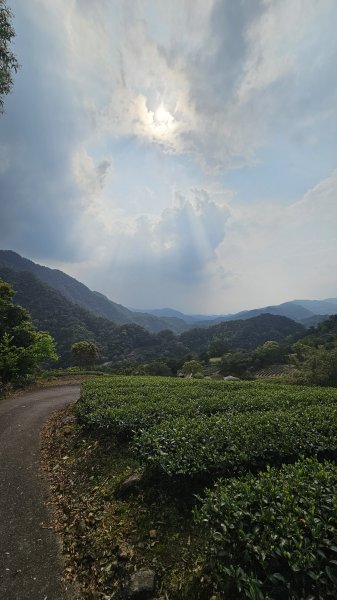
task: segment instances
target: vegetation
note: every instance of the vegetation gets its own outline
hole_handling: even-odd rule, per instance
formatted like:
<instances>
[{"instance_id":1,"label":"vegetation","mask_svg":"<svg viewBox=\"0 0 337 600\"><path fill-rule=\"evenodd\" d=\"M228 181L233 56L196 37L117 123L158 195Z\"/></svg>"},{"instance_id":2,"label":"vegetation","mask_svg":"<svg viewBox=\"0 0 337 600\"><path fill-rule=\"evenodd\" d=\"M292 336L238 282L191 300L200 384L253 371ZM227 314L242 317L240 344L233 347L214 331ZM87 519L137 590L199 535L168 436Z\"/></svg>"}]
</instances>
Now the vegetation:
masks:
<instances>
[{"instance_id":1,"label":"vegetation","mask_svg":"<svg viewBox=\"0 0 337 600\"><path fill-rule=\"evenodd\" d=\"M47 330L56 341L61 367L72 365L71 347L74 343L85 341L96 343L102 363L108 363L108 368L113 372L175 374L185 361L196 360L196 355L200 356L200 361L207 362L210 353L226 350L250 352L258 346L267 342L274 344L286 340L290 334L295 339L305 331L300 325L284 317L269 315L262 315L249 320L224 323L206 329L194 329L179 336L166 329L155 334L134 323L118 325L107 319L99 317L78 305L71 302L60 292L39 280L35 274L28 272L16 271L0 265L0 277L11 283L16 291L15 301L24 306L32 315L33 321L38 329ZM254 356L254 365L262 364L262 356Z\"/></svg>"},{"instance_id":2,"label":"vegetation","mask_svg":"<svg viewBox=\"0 0 337 600\"><path fill-rule=\"evenodd\" d=\"M0 387L10 384L18 385L30 381L36 373L39 364L46 361L55 361L57 358L53 341L50 335L44 332L38 331L33 325L29 313L22 307L13 303L14 290L6 283L0 280Z\"/></svg>"},{"instance_id":3,"label":"vegetation","mask_svg":"<svg viewBox=\"0 0 337 600\"><path fill-rule=\"evenodd\" d=\"M13 73L16 73L19 67L19 64L10 47L15 34L12 24L13 15L5 0L0 0L0 113L3 113L4 109L4 95L10 93L13 83Z\"/></svg>"},{"instance_id":4,"label":"vegetation","mask_svg":"<svg viewBox=\"0 0 337 600\"><path fill-rule=\"evenodd\" d=\"M80 425L73 448L65 447L59 451L67 460L60 459L66 481L59 484L68 522L66 548L93 589L110 595L127 581L130 573L144 565L153 565L159 577L157 595L176 600L218 600L246 598L253 600L289 600L333 598L334 583L337 579L336 513L337 443L337 392L336 388L211 380L182 379L169 377L130 377L115 376L96 379L83 383L80 400L74 408ZM127 475L143 472L139 485L128 498L120 495L120 485ZM79 504L77 486L74 494L74 477L79 478L82 495L90 500ZM118 540L117 550L111 549L113 538ZM57 468L52 466L53 477L57 477ZM267 350L279 351L275 344Z\"/></svg>"},{"instance_id":5,"label":"vegetation","mask_svg":"<svg viewBox=\"0 0 337 600\"><path fill-rule=\"evenodd\" d=\"M225 322L206 328L195 328L181 334L180 339L183 344L189 348L191 352L199 353L211 350L212 355L220 356L226 352L237 350L252 350L270 340L277 342L281 342L290 336L294 342L305 334L305 328L301 325L285 317L268 314L264 314L245 320L236 320Z\"/></svg>"},{"instance_id":6,"label":"vegetation","mask_svg":"<svg viewBox=\"0 0 337 600\"><path fill-rule=\"evenodd\" d=\"M150 314L134 312L121 305L110 300L102 294L91 290L80 282L59 270L53 269L39 265L21 256L15 252L0 250L0 263L9 270L18 274L24 272L32 274L37 278L39 282L44 284L53 290L59 292L69 302L76 305L98 317L111 321L117 325L126 324L136 324L146 329L152 333L157 333L164 329L169 329L178 334L186 329L186 324L182 319L162 316L160 318Z\"/></svg>"},{"instance_id":7,"label":"vegetation","mask_svg":"<svg viewBox=\"0 0 337 600\"><path fill-rule=\"evenodd\" d=\"M204 526L206 545L206 561L208 573L220 598L248 598L252 600L280 600L327 599L336 597L337 566L337 468L335 464L327 462L321 464L315 459L302 459L295 464L283 466L280 470L272 468L256 477L249 475L243 478L218 483L213 491L208 492L196 519Z\"/></svg>"},{"instance_id":8,"label":"vegetation","mask_svg":"<svg viewBox=\"0 0 337 600\"><path fill-rule=\"evenodd\" d=\"M337 451L337 405L332 406L315 406L290 410L248 413L233 415L215 415L208 417L204 415L189 418L185 416L166 420L148 430L141 430L134 441L133 447L135 453L146 467L170 476L184 476L189 478L201 475L211 477L223 475L231 477L250 470L255 472L269 465L279 465L292 461L302 455L335 456Z\"/></svg>"},{"instance_id":9,"label":"vegetation","mask_svg":"<svg viewBox=\"0 0 337 600\"><path fill-rule=\"evenodd\" d=\"M74 343L71 347L71 351L75 364L81 367L94 367L94 366L98 359L99 355L98 349L96 343L90 341L84 340L79 342Z\"/></svg>"},{"instance_id":10,"label":"vegetation","mask_svg":"<svg viewBox=\"0 0 337 600\"><path fill-rule=\"evenodd\" d=\"M95 379L82 385L80 402L75 407L81 423L92 430L101 430L116 434L119 438L130 438L141 429L147 429L161 422L178 416L190 418L200 415L214 415L244 413L249 415L253 413L286 410L295 410L302 407L335 405L337 401L337 390L292 385L268 384L252 382L227 382L216 380L195 380L161 377L116 376L112 378Z\"/></svg>"}]
</instances>

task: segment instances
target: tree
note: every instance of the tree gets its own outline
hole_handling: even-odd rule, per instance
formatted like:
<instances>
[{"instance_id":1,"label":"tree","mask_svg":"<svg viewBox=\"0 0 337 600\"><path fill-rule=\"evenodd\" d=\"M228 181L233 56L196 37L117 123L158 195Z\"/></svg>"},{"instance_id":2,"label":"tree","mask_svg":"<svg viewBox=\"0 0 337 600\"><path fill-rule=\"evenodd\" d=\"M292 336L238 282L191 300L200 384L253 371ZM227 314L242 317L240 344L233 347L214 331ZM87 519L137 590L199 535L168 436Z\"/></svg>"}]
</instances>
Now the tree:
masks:
<instances>
[{"instance_id":1,"label":"tree","mask_svg":"<svg viewBox=\"0 0 337 600\"><path fill-rule=\"evenodd\" d=\"M331 386L337 386L337 347L330 350L325 349L324 346L314 347L297 342L293 346L294 354L291 355L291 362L295 368L291 373L295 382L314 385Z\"/></svg>"},{"instance_id":2,"label":"tree","mask_svg":"<svg viewBox=\"0 0 337 600\"><path fill-rule=\"evenodd\" d=\"M196 360L190 360L186 362L185 362L182 367L182 372L185 374L190 374L194 375L197 373L202 373L202 366L200 362Z\"/></svg>"},{"instance_id":3,"label":"tree","mask_svg":"<svg viewBox=\"0 0 337 600\"><path fill-rule=\"evenodd\" d=\"M0 0L0 113L3 113L4 107L4 103L3 96L10 92L13 84L13 72L16 73L19 67L19 63L10 48L11 41L15 36L15 32L12 23L13 14L6 4L4 0Z\"/></svg>"},{"instance_id":4,"label":"tree","mask_svg":"<svg viewBox=\"0 0 337 600\"><path fill-rule=\"evenodd\" d=\"M47 333L39 331L35 328L31 320L30 314L22 307L13 303L14 290L11 286L0 279L0 383L6 385L9 383L17 384L21 384L31 380L37 371L40 363L44 362L57 360L57 357L54 344L51 336Z\"/></svg>"},{"instance_id":5,"label":"tree","mask_svg":"<svg viewBox=\"0 0 337 600\"><path fill-rule=\"evenodd\" d=\"M282 347L277 341L266 341L263 345L256 348L255 353L256 358L260 365L262 367L277 363L281 363L284 362L287 350L286 347Z\"/></svg>"},{"instance_id":6,"label":"tree","mask_svg":"<svg viewBox=\"0 0 337 600\"><path fill-rule=\"evenodd\" d=\"M91 341L83 340L84 341L75 342L71 347L71 352L73 356L74 361L78 366L85 367L93 367L97 360L99 355L97 346L95 342Z\"/></svg>"}]
</instances>

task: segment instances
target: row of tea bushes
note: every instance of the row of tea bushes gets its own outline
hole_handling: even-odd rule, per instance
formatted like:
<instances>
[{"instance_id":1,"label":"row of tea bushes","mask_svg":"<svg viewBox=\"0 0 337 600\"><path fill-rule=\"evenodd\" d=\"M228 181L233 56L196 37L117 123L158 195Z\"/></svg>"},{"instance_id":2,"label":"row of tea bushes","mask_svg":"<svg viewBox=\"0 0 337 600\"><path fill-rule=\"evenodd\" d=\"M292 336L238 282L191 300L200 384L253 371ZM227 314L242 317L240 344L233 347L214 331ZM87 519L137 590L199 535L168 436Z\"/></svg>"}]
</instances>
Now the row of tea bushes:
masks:
<instances>
[{"instance_id":1,"label":"row of tea bushes","mask_svg":"<svg viewBox=\"0 0 337 600\"><path fill-rule=\"evenodd\" d=\"M274 384L263 384L252 382L230 382L203 380L183 380L171 378L151 377L120 377L116 376L87 382L82 386L81 399L77 406L77 415L81 423L93 429L108 431L120 437L129 438L136 432L173 417L184 416L189 418L197 415L230 414L245 412L250 413L262 411L293 409L300 406L337 404L337 390L326 388L315 388Z\"/></svg>"},{"instance_id":2,"label":"row of tea bushes","mask_svg":"<svg viewBox=\"0 0 337 600\"><path fill-rule=\"evenodd\" d=\"M255 600L323 600L337 597L337 465L328 462L320 463L315 459L303 459L292 465L285 465L280 470L272 468L256 477L249 475L241 479L233 479L218 483L213 491L208 492L201 508L195 517L204 526L206 550L205 555L206 571L213 584L218 598L234 600L240 598Z\"/></svg>"},{"instance_id":3,"label":"row of tea bushes","mask_svg":"<svg viewBox=\"0 0 337 600\"><path fill-rule=\"evenodd\" d=\"M150 429L139 432L134 438L133 449L138 458L148 467L170 476L194 476L207 474L233 476L249 470L255 471L267 465L280 465L285 462L292 462L301 455L317 455L329 457L337 452L337 406L309 406L286 411L243 413L232 415L199 416L192 418L183 417L166 420Z\"/></svg>"}]
</instances>

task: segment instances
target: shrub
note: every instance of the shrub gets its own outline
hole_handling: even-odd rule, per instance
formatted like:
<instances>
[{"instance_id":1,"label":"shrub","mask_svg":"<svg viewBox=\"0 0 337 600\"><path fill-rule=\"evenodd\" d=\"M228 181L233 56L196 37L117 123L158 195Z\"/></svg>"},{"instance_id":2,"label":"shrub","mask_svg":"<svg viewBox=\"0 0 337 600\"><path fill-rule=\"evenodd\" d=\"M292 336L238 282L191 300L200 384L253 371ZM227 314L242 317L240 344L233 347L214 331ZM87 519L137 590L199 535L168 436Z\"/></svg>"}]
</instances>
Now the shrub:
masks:
<instances>
[{"instance_id":1,"label":"shrub","mask_svg":"<svg viewBox=\"0 0 337 600\"><path fill-rule=\"evenodd\" d=\"M242 479L220 482L213 491L208 492L200 510L196 515L197 522L204 524L205 546L205 567L214 585L214 590L221 598L261 600L324 600L336 597L337 575L337 465L327 462L322 464L314 459L303 459L292 465L283 466L280 470L271 469L257 477L249 475Z\"/></svg>"},{"instance_id":2,"label":"shrub","mask_svg":"<svg viewBox=\"0 0 337 600\"><path fill-rule=\"evenodd\" d=\"M284 462L292 462L302 455L317 455L329 457L337 452L337 406L312 406L290 411L276 411L260 413L228 415L199 416L192 418L181 417L167 420L147 430L143 430L136 435L133 444L134 451L145 465L170 476L226 475L231 476L251 470L256 471L268 464L280 465Z\"/></svg>"}]
</instances>

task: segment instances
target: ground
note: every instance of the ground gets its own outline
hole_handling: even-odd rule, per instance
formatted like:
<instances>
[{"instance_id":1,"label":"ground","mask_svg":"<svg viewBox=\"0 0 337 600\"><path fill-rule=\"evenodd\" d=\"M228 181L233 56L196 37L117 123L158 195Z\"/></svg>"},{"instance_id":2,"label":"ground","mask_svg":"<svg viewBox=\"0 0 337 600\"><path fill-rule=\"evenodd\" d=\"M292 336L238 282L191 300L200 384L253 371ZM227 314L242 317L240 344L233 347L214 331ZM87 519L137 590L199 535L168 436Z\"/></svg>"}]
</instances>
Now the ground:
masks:
<instances>
[{"instance_id":1,"label":"ground","mask_svg":"<svg viewBox=\"0 0 337 600\"><path fill-rule=\"evenodd\" d=\"M69 590L69 585L63 583L63 565L58 538L50 528L51 515L46 505L48 498L48 488L40 470L39 438L40 430L47 417L56 410L76 400L79 395L79 385L55 387L33 391L5 399L0 402L0 503L1 525L0 578L0 598L9 600L73 600L77 597L73 589Z\"/></svg>"}]
</instances>

